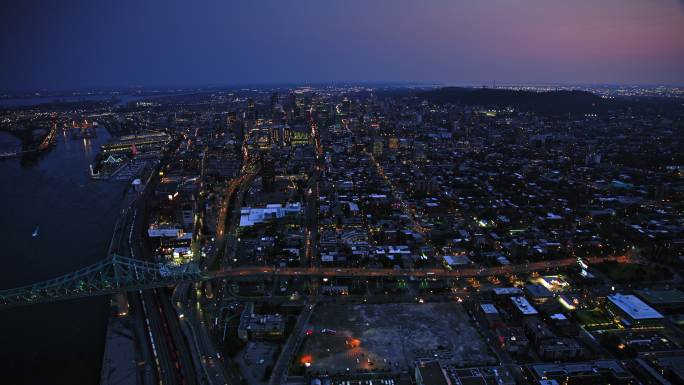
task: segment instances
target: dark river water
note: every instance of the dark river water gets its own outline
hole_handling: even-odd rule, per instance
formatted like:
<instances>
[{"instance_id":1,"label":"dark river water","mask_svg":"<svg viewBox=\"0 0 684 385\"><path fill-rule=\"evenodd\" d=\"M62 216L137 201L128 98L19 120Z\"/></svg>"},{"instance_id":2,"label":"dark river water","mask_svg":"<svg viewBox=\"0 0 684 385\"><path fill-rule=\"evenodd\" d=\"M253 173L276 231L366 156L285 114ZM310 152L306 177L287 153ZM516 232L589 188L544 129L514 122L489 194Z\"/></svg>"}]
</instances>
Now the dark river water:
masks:
<instances>
[{"instance_id":1,"label":"dark river water","mask_svg":"<svg viewBox=\"0 0 684 385\"><path fill-rule=\"evenodd\" d=\"M60 132L56 145L31 164L22 163L20 159L0 160L0 289L16 287L58 276L105 258L114 226L124 204L123 191L126 186L120 182L95 181L90 179L88 168L100 146L109 139L108 133L100 127L97 137L90 140L73 140ZM90 298L0 310L0 383L9 385L22 384L98 384L109 310L109 297ZM0 131L0 144L6 149L19 144L15 137ZM38 227L38 237L31 236Z\"/></svg>"}]
</instances>

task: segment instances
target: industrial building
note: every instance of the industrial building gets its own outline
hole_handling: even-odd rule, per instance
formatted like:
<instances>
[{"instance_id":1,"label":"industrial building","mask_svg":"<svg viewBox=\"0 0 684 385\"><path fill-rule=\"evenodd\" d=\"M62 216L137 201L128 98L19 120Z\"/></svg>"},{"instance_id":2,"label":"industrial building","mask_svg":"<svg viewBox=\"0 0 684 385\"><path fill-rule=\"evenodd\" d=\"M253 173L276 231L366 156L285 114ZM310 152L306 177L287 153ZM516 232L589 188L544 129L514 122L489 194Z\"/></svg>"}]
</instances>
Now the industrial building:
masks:
<instances>
[{"instance_id":1,"label":"industrial building","mask_svg":"<svg viewBox=\"0 0 684 385\"><path fill-rule=\"evenodd\" d=\"M641 326L660 326L664 319L663 315L648 305L636 296L627 294L620 294L618 293L607 296L607 309L626 326L630 326L634 327Z\"/></svg>"}]
</instances>

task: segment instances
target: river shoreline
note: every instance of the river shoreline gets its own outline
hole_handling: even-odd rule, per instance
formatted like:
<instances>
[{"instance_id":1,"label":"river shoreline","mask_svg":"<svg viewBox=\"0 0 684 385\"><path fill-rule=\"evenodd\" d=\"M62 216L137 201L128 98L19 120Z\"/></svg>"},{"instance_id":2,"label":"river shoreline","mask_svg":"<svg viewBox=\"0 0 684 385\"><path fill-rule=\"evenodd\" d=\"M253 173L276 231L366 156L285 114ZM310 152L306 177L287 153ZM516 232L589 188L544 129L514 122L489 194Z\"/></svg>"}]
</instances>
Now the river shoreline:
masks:
<instances>
[{"instance_id":1,"label":"river shoreline","mask_svg":"<svg viewBox=\"0 0 684 385\"><path fill-rule=\"evenodd\" d=\"M3 289L21 286L55 277L105 259L113 227L125 203L122 192L128 187L126 183L114 181L96 181L89 178L89 167L100 145L111 137L104 131L92 140L73 140L66 135L58 134L54 146L29 163L19 157L0 162L0 176L4 181L0 186L0 225L4 232L3 255L3 270L0 274L0 285ZM99 383L107 327L110 311L109 300L106 296L28 306L0 311L0 327L7 332L0 334L0 367L11 384L56 383L72 383L95 384ZM16 142L3 135L3 143L11 145ZM33 238L32 234L39 225L40 233Z\"/></svg>"}]
</instances>

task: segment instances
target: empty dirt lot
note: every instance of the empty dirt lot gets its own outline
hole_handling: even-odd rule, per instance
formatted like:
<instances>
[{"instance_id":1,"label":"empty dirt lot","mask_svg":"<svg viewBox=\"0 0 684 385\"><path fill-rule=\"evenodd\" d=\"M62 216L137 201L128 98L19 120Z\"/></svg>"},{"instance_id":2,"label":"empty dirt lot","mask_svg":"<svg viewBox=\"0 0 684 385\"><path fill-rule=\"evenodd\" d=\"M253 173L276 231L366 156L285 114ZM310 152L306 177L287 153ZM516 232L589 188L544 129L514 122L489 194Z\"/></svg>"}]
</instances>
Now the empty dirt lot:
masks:
<instances>
[{"instance_id":1,"label":"empty dirt lot","mask_svg":"<svg viewBox=\"0 0 684 385\"><path fill-rule=\"evenodd\" d=\"M325 305L317 309L311 320L311 328L314 333L307 337L298 356L299 364L309 363L308 371L336 373L345 372L391 370L402 370L412 367L412 363L419 358L435 358L458 365L484 365L496 362L486 343L471 324L471 320L463 307L454 303L433 303L417 304L402 304L344 305Z\"/></svg>"}]
</instances>

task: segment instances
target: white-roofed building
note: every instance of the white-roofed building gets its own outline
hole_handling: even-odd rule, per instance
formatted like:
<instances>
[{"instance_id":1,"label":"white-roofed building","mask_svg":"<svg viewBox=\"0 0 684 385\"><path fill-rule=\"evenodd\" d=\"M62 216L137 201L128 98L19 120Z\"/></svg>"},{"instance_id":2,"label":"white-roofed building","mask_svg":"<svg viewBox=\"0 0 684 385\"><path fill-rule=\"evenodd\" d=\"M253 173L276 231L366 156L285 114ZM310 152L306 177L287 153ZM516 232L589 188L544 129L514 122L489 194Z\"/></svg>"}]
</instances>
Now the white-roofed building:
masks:
<instances>
[{"instance_id":1,"label":"white-roofed building","mask_svg":"<svg viewBox=\"0 0 684 385\"><path fill-rule=\"evenodd\" d=\"M444 264L452 268L471 264L473 262L465 255L444 255L443 258Z\"/></svg>"},{"instance_id":2,"label":"white-roofed building","mask_svg":"<svg viewBox=\"0 0 684 385\"><path fill-rule=\"evenodd\" d=\"M493 291L496 296L518 296L523 295L523 291L519 288L515 287L496 287L492 289L494 290Z\"/></svg>"},{"instance_id":3,"label":"white-roofed building","mask_svg":"<svg viewBox=\"0 0 684 385\"><path fill-rule=\"evenodd\" d=\"M286 216L299 214L301 210L301 205L298 203L285 204L287 205L277 204L269 204L264 207L257 208L251 207L245 207L241 209L240 226L245 227L252 226L259 223L265 222L269 220L282 218Z\"/></svg>"},{"instance_id":4,"label":"white-roofed building","mask_svg":"<svg viewBox=\"0 0 684 385\"><path fill-rule=\"evenodd\" d=\"M533 316L537 315L538 311L530 304L526 298L519 296L515 296L510 298L512 303L522 317Z\"/></svg>"},{"instance_id":5,"label":"white-roofed building","mask_svg":"<svg viewBox=\"0 0 684 385\"><path fill-rule=\"evenodd\" d=\"M609 311L615 316L620 318L621 322L627 326L641 326L650 325L654 326L662 323L664 319L663 315L651 307L634 295L616 293L607 297L607 303Z\"/></svg>"},{"instance_id":6,"label":"white-roofed building","mask_svg":"<svg viewBox=\"0 0 684 385\"><path fill-rule=\"evenodd\" d=\"M490 315L498 315L499 313L497 309L494 304L488 303L483 303L479 305L484 313Z\"/></svg>"}]
</instances>

